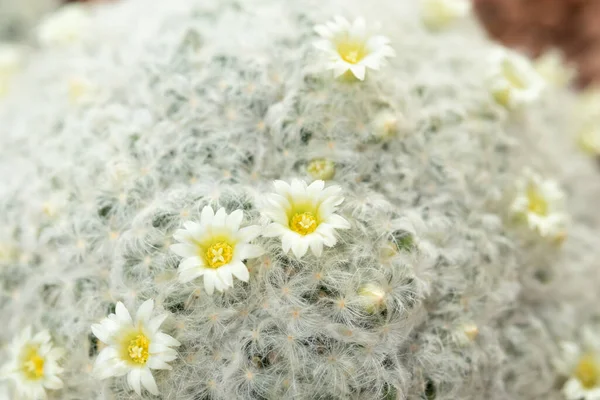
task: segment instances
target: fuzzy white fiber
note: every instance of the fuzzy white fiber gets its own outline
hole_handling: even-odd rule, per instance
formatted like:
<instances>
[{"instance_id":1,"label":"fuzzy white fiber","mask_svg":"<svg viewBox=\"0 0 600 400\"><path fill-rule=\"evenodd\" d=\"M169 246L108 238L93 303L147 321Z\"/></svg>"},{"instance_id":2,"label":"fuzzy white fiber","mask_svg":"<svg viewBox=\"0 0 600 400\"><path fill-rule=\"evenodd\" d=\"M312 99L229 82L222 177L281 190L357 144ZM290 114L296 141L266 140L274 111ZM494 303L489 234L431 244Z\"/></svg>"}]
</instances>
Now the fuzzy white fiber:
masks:
<instances>
[{"instance_id":1,"label":"fuzzy white fiber","mask_svg":"<svg viewBox=\"0 0 600 400\"><path fill-rule=\"evenodd\" d=\"M47 392L50 399L138 399L123 377L98 381L91 370L101 346L89 328L112 312L118 300L134 311L145 300L154 299L156 310L170 314L161 329L182 343L170 371L153 371L161 396L143 392L143 398L190 400L249 399L420 399L561 400L561 378L553 366L563 340L576 341L580 327L599 317L600 257L599 180L595 164L576 149L569 117L573 94L550 87L538 102L518 110L507 110L490 95L488 55L496 48L471 21L444 31L429 32L422 24L416 0L123 0L95 6L79 43L32 48L21 71L13 77L9 93L0 100L0 345L6 346L26 326L49 330L55 344L68 350L62 362L64 388ZM340 185L345 201L337 211L352 227L338 232L338 242L319 257L283 254L280 239L259 237L266 255L247 261L251 278L222 293L206 294L201 279L183 285L176 277L180 258L169 250L175 232L187 221L198 221L203 206L245 211L243 225L268 225L261 211L274 180L311 179L306 166L313 159L328 159L336 164L332 184ZM312 28L336 16L362 17L389 39L396 56L378 71L369 70L363 83L335 80L313 42L319 38ZM566 239L561 245L543 238L508 215L516 183L526 167L562 185L570 218ZM381 134L384 116L394 116L394 134ZM377 298L380 304L364 307L367 298Z\"/></svg>"},{"instance_id":2,"label":"fuzzy white fiber","mask_svg":"<svg viewBox=\"0 0 600 400\"><path fill-rule=\"evenodd\" d=\"M30 35L32 27L37 23L42 16L58 6L59 0L0 0L0 41L7 40L21 39Z\"/></svg>"}]
</instances>

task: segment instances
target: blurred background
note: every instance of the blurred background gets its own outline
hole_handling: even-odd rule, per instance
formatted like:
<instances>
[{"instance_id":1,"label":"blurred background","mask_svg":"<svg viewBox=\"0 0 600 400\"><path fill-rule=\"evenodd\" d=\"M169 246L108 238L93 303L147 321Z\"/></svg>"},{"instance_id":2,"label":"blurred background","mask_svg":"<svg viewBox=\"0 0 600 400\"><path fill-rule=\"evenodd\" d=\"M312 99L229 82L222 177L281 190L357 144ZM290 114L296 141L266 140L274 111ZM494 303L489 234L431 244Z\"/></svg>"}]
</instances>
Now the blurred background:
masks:
<instances>
[{"instance_id":1,"label":"blurred background","mask_svg":"<svg viewBox=\"0 0 600 400\"><path fill-rule=\"evenodd\" d=\"M535 58L551 49L559 49L568 63L572 63L578 70L576 84L579 88L600 82L600 0L473 0L475 11L489 35L510 47L517 49ZM117 0L0 0L0 38L16 37L25 33L30 27L36 15L38 16L62 3L81 1L119 1ZM15 9L18 3L21 14L23 9L29 9L28 15L10 16L11 8ZM398 0L402 1L419 1L417 0ZM28 2L31 6L23 7ZM2 23L9 20L12 23Z\"/></svg>"},{"instance_id":2,"label":"blurred background","mask_svg":"<svg viewBox=\"0 0 600 400\"><path fill-rule=\"evenodd\" d=\"M474 0L476 13L491 36L511 47L516 48L535 57L552 48L557 48L561 50L567 61L576 65L578 70L578 78L577 83L581 86L597 83L600 79L600 1L596 0Z\"/></svg>"}]
</instances>

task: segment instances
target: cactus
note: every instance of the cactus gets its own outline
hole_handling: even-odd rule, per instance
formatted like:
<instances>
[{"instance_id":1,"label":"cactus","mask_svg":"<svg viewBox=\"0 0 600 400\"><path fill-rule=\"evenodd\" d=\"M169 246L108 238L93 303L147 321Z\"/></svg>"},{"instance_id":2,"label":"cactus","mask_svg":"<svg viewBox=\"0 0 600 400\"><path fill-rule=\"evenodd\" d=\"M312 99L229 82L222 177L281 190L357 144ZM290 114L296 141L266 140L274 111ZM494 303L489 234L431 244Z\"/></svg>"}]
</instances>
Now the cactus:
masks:
<instances>
[{"instance_id":1,"label":"cactus","mask_svg":"<svg viewBox=\"0 0 600 400\"><path fill-rule=\"evenodd\" d=\"M61 384L46 390L50 399L317 399L560 399L570 396L562 385L574 371L557 367L565 342L580 344L581 326L592 326L598 317L598 219L593 206L600 193L594 163L576 147L572 119L575 95L563 87L548 87L519 95L530 84L520 76L538 78L525 59L504 49L498 62L498 46L486 39L470 16L440 30L423 23L419 2L338 0L284 2L273 0L173 0L162 2L128 0L106 4L78 6L77 16L52 22L38 45L29 49L0 104L0 315L6 326L0 331L1 361L16 351L13 338L28 326L50 333L53 345L66 349L59 362ZM364 23L369 33L388 38L380 61L360 71L336 69L323 41L335 14ZM354 66L368 51L351 36L340 56ZM135 369L153 357L155 336L160 334L164 363L147 374ZM37 373L38 351L21 360L24 370ZM4 370L4 389L18 394L20 383ZM585 358L586 386L596 385L589 358ZM128 356L130 364L102 364ZM153 325L153 309L162 315Z\"/></svg>"}]
</instances>

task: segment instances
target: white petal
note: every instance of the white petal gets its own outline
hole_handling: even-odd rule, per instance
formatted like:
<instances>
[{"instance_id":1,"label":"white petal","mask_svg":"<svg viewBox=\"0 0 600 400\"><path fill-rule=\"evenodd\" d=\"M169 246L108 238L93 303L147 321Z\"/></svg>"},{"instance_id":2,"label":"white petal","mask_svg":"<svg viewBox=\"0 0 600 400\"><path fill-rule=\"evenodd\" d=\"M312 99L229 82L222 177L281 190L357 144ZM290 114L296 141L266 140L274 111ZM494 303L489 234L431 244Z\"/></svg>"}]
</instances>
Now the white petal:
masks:
<instances>
[{"instance_id":1,"label":"white petal","mask_svg":"<svg viewBox=\"0 0 600 400\"><path fill-rule=\"evenodd\" d=\"M243 242L249 242L253 240L260 235L262 228L261 226L255 225L251 225L253 226L248 226L240 229L238 233L238 235Z\"/></svg>"},{"instance_id":2,"label":"white petal","mask_svg":"<svg viewBox=\"0 0 600 400\"><path fill-rule=\"evenodd\" d=\"M213 226L217 226L221 227L225 225L225 221L227 216L226 210L224 208L220 208L216 213L213 219L212 224Z\"/></svg>"},{"instance_id":3,"label":"white petal","mask_svg":"<svg viewBox=\"0 0 600 400\"><path fill-rule=\"evenodd\" d=\"M127 381L130 387L139 395L141 395L141 370L137 368L133 368L128 374L127 377Z\"/></svg>"},{"instance_id":4,"label":"white petal","mask_svg":"<svg viewBox=\"0 0 600 400\"><path fill-rule=\"evenodd\" d=\"M324 25L318 25L314 27L315 32L321 36L322 37L326 38L330 38L332 35L332 34L331 30ZM326 42L330 42L328 39Z\"/></svg>"},{"instance_id":5,"label":"white petal","mask_svg":"<svg viewBox=\"0 0 600 400\"><path fill-rule=\"evenodd\" d=\"M44 379L43 386L46 388L55 390L60 389L63 387L63 383L61 379L54 375L53 376L49 376Z\"/></svg>"},{"instance_id":6,"label":"white petal","mask_svg":"<svg viewBox=\"0 0 600 400\"><path fill-rule=\"evenodd\" d=\"M156 337L159 341L168 346L174 346L172 347L180 346L181 343L175 339L173 337L162 332L157 332Z\"/></svg>"},{"instance_id":7,"label":"white petal","mask_svg":"<svg viewBox=\"0 0 600 400\"><path fill-rule=\"evenodd\" d=\"M180 263L178 269L180 272L194 268L200 267L204 267L204 261L201 257L197 256L193 256L195 257L189 257Z\"/></svg>"},{"instance_id":8,"label":"white petal","mask_svg":"<svg viewBox=\"0 0 600 400\"><path fill-rule=\"evenodd\" d=\"M284 252L284 253L288 253L292 246L295 240L299 239L300 235L292 231L288 230L287 230L282 237L282 248Z\"/></svg>"},{"instance_id":9,"label":"white petal","mask_svg":"<svg viewBox=\"0 0 600 400\"><path fill-rule=\"evenodd\" d=\"M366 24L364 18L360 17L359 17L357 18L356 18L350 30L349 38L352 39L358 40L363 39L366 35Z\"/></svg>"},{"instance_id":10,"label":"white petal","mask_svg":"<svg viewBox=\"0 0 600 400\"><path fill-rule=\"evenodd\" d=\"M183 257L193 257L197 255L197 247L187 244L177 243L179 244L174 244L170 246L171 251L172 251L176 254Z\"/></svg>"},{"instance_id":11,"label":"white petal","mask_svg":"<svg viewBox=\"0 0 600 400\"><path fill-rule=\"evenodd\" d=\"M164 313L153 318L149 321L147 326L145 327L151 332L157 332L160 327L164 321L168 318L169 314L165 313Z\"/></svg>"},{"instance_id":12,"label":"white petal","mask_svg":"<svg viewBox=\"0 0 600 400\"><path fill-rule=\"evenodd\" d=\"M317 235L311 235L309 242L310 248L312 252L316 257L320 257L322 255L323 249L323 242L322 238Z\"/></svg>"},{"instance_id":13,"label":"white petal","mask_svg":"<svg viewBox=\"0 0 600 400\"><path fill-rule=\"evenodd\" d=\"M197 223L190 221L188 221L183 224L186 229L193 237L198 238L203 234L203 229L201 225Z\"/></svg>"},{"instance_id":14,"label":"white petal","mask_svg":"<svg viewBox=\"0 0 600 400\"><path fill-rule=\"evenodd\" d=\"M141 323L145 325L147 324L149 320L153 310L154 305L154 301L151 299L147 300L141 304L137 311L136 316L136 324Z\"/></svg>"},{"instance_id":15,"label":"white petal","mask_svg":"<svg viewBox=\"0 0 600 400\"><path fill-rule=\"evenodd\" d=\"M230 286L221 279L218 274L215 273L213 281L214 287L216 291L222 292L230 287Z\"/></svg>"},{"instance_id":16,"label":"white petal","mask_svg":"<svg viewBox=\"0 0 600 400\"><path fill-rule=\"evenodd\" d=\"M316 180L310 184L307 188L307 193L309 197L314 198L318 198L320 192L324 189L325 183L323 180Z\"/></svg>"},{"instance_id":17,"label":"white petal","mask_svg":"<svg viewBox=\"0 0 600 400\"><path fill-rule=\"evenodd\" d=\"M219 278L217 278L213 273L205 273L204 276L204 286L205 290L208 295L212 295L214 292L215 286L214 281Z\"/></svg>"},{"instance_id":18,"label":"white petal","mask_svg":"<svg viewBox=\"0 0 600 400\"><path fill-rule=\"evenodd\" d=\"M305 181L298 179L293 179L291 183L291 197L294 198L304 197L306 193L307 186Z\"/></svg>"},{"instance_id":19,"label":"white petal","mask_svg":"<svg viewBox=\"0 0 600 400\"><path fill-rule=\"evenodd\" d=\"M349 229L351 226L349 222L344 218L336 214L331 214L327 219L327 224L331 225L333 228L340 229Z\"/></svg>"},{"instance_id":20,"label":"white petal","mask_svg":"<svg viewBox=\"0 0 600 400\"><path fill-rule=\"evenodd\" d=\"M247 266L241 262L235 262L230 265L230 270L233 275L240 280L244 282L248 282L249 278L249 272Z\"/></svg>"},{"instance_id":21,"label":"white petal","mask_svg":"<svg viewBox=\"0 0 600 400\"><path fill-rule=\"evenodd\" d=\"M150 393L154 395L158 395L159 393L155 380L149 368L145 368L141 370L141 383Z\"/></svg>"},{"instance_id":22,"label":"white petal","mask_svg":"<svg viewBox=\"0 0 600 400\"><path fill-rule=\"evenodd\" d=\"M122 302L118 301L120 302L117 302L115 310L115 314L120 322L126 324L132 324L132 319L129 312Z\"/></svg>"},{"instance_id":23,"label":"white petal","mask_svg":"<svg viewBox=\"0 0 600 400\"><path fill-rule=\"evenodd\" d=\"M292 244L292 251L294 255L298 258L299 258L303 257L306 253L308 249L309 245L309 240L305 237L301 237L295 239Z\"/></svg>"},{"instance_id":24,"label":"white petal","mask_svg":"<svg viewBox=\"0 0 600 400\"><path fill-rule=\"evenodd\" d=\"M333 69L335 79L336 78L341 76L346 72L351 69L351 64L348 63L340 59L340 60L336 61L331 67L331 69Z\"/></svg>"},{"instance_id":25,"label":"white petal","mask_svg":"<svg viewBox=\"0 0 600 400\"><path fill-rule=\"evenodd\" d=\"M173 237L177 242L192 243L193 243L194 238L191 233L187 230L183 229L177 229L173 235Z\"/></svg>"},{"instance_id":26,"label":"white petal","mask_svg":"<svg viewBox=\"0 0 600 400\"><path fill-rule=\"evenodd\" d=\"M285 197L289 194L291 190L290 186L287 182L280 180L276 180L273 182L276 192L279 194Z\"/></svg>"},{"instance_id":27,"label":"white petal","mask_svg":"<svg viewBox=\"0 0 600 400\"><path fill-rule=\"evenodd\" d=\"M119 356L118 350L116 348L112 347L105 347L98 355L95 362L99 364L104 363L108 361L113 359L117 359Z\"/></svg>"},{"instance_id":28,"label":"white petal","mask_svg":"<svg viewBox=\"0 0 600 400\"><path fill-rule=\"evenodd\" d=\"M242 222L244 216L243 211L238 209L238 210L233 211L230 215L226 217L226 224L232 231L236 231L239 230L241 222Z\"/></svg>"},{"instance_id":29,"label":"white petal","mask_svg":"<svg viewBox=\"0 0 600 400\"><path fill-rule=\"evenodd\" d=\"M364 80L366 73L366 68L364 65L360 64L354 64L350 69L354 76L361 81Z\"/></svg>"},{"instance_id":30,"label":"white petal","mask_svg":"<svg viewBox=\"0 0 600 400\"><path fill-rule=\"evenodd\" d=\"M43 344L48 342L51 341L51 337L48 331L47 330L43 330L35 335L32 340L34 342L39 344Z\"/></svg>"},{"instance_id":31,"label":"white petal","mask_svg":"<svg viewBox=\"0 0 600 400\"><path fill-rule=\"evenodd\" d=\"M264 230L262 234L265 237L276 237L284 235L284 234L287 230L284 226L278 223L270 223Z\"/></svg>"},{"instance_id":32,"label":"white petal","mask_svg":"<svg viewBox=\"0 0 600 400\"><path fill-rule=\"evenodd\" d=\"M146 365L150 368L153 369L171 370L172 368L171 366L164 361L159 357L154 356L150 356Z\"/></svg>"},{"instance_id":33,"label":"white petal","mask_svg":"<svg viewBox=\"0 0 600 400\"><path fill-rule=\"evenodd\" d=\"M240 260L250 259L259 257L265 253L261 246L249 244L238 244L235 250Z\"/></svg>"},{"instance_id":34,"label":"white petal","mask_svg":"<svg viewBox=\"0 0 600 400\"><path fill-rule=\"evenodd\" d=\"M214 217L214 211L212 207L210 206L206 206L202 209L201 214L201 224L205 226L205 225L209 225L211 224Z\"/></svg>"},{"instance_id":35,"label":"white petal","mask_svg":"<svg viewBox=\"0 0 600 400\"><path fill-rule=\"evenodd\" d=\"M205 274L206 269L204 268L191 268L189 269L183 270L179 272L179 276L178 277L180 282L182 283L186 283L191 281Z\"/></svg>"},{"instance_id":36,"label":"white petal","mask_svg":"<svg viewBox=\"0 0 600 400\"><path fill-rule=\"evenodd\" d=\"M227 265L226 265L217 269L217 275L218 277L225 285L230 287L233 286L233 277Z\"/></svg>"},{"instance_id":37,"label":"white petal","mask_svg":"<svg viewBox=\"0 0 600 400\"><path fill-rule=\"evenodd\" d=\"M102 324L92 324L91 329L92 333L101 341L105 343L109 343L112 332L106 330Z\"/></svg>"},{"instance_id":38,"label":"white petal","mask_svg":"<svg viewBox=\"0 0 600 400\"><path fill-rule=\"evenodd\" d=\"M62 358L63 358L67 351L63 348L57 347L55 347L46 355L47 359L54 361L58 360Z\"/></svg>"}]
</instances>

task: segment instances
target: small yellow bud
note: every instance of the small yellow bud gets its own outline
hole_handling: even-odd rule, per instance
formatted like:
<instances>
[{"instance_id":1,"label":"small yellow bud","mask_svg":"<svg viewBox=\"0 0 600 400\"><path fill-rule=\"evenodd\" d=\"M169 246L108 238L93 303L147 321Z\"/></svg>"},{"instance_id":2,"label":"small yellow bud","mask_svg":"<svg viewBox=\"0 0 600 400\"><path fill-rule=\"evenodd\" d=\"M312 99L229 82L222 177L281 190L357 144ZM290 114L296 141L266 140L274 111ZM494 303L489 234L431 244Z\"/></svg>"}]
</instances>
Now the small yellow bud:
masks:
<instances>
[{"instance_id":1,"label":"small yellow bud","mask_svg":"<svg viewBox=\"0 0 600 400\"><path fill-rule=\"evenodd\" d=\"M373 314L381 310L385 307L385 299L386 293L384 289L377 285L372 283L368 283L359 289L358 293L360 297L362 303L366 311Z\"/></svg>"},{"instance_id":2,"label":"small yellow bud","mask_svg":"<svg viewBox=\"0 0 600 400\"><path fill-rule=\"evenodd\" d=\"M333 178L335 174L335 165L332 161L325 159L314 159L309 163L307 167L307 171L313 179L318 180L329 180Z\"/></svg>"}]
</instances>

